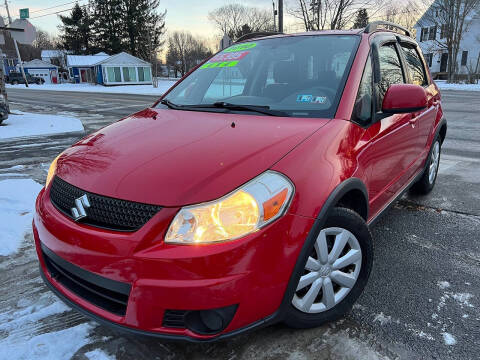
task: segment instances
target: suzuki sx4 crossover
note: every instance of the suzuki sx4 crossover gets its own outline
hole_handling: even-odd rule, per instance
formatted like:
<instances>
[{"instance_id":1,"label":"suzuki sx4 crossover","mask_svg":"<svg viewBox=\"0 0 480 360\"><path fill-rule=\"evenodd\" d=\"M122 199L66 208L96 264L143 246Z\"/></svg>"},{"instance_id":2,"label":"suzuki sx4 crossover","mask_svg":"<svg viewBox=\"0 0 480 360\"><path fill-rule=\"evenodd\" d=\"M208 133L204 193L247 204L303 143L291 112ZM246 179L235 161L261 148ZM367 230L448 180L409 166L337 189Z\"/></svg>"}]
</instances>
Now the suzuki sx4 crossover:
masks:
<instances>
[{"instance_id":1,"label":"suzuki sx4 crossover","mask_svg":"<svg viewBox=\"0 0 480 360\"><path fill-rule=\"evenodd\" d=\"M440 98L418 46L407 34L381 29L377 22L361 30L311 32L303 34L252 37L228 47L195 68L154 105L95 132L61 153L51 164L45 187L37 198L33 227L42 277L51 290L72 307L102 323L139 334L194 341L221 339L279 321L295 328L315 327L338 318L348 312L366 285L373 262L373 243L369 227L386 208L408 189L425 194L432 190L436 180L441 147L447 131Z\"/></svg>"}]
</instances>

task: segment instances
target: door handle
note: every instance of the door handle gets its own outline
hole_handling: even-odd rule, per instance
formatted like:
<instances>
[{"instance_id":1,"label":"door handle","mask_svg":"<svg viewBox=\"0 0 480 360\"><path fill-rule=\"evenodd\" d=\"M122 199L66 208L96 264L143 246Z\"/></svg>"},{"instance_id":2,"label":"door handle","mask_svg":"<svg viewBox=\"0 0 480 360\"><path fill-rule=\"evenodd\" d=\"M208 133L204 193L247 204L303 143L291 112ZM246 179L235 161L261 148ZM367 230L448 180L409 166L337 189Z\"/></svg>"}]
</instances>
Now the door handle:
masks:
<instances>
[{"instance_id":1,"label":"door handle","mask_svg":"<svg viewBox=\"0 0 480 360\"><path fill-rule=\"evenodd\" d=\"M413 117L409 119L409 123L412 127L413 129L416 126L417 120L419 118L415 117Z\"/></svg>"}]
</instances>

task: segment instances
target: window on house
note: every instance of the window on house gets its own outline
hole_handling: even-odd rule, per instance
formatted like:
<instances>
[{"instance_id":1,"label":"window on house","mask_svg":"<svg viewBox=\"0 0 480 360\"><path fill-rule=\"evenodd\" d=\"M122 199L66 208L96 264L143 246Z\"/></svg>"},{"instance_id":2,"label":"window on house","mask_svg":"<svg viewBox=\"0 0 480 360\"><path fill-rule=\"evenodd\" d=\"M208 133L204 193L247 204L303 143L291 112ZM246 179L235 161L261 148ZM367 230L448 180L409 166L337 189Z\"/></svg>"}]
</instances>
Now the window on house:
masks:
<instances>
[{"instance_id":1,"label":"window on house","mask_svg":"<svg viewBox=\"0 0 480 360\"><path fill-rule=\"evenodd\" d=\"M144 70L144 81L150 81L152 80L151 75L151 68L149 67L145 67L143 68Z\"/></svg>"},{"instance_id":2,"label":"window on house","mask_svg":"<svg viewBox=\"0 0 480 360\"><path fill-rule=\"evenodd\" d=\"M446 38L447 34L447 24L442 24L441 26L440 39Z\"/></svg>"},{"instance_id":3,"label":"window on house","mask_svg":"<svg viewBox=\"0 0 480 360\"><path fill-rule=\"evenodd\" d=\"M435 40L436 38L437 27L435 26L429 28L429 33L428 40Z\"/></svg>"},{"instance_id":4,"label":"window on house","mask_svg":"<svg viewBox=\"0 0 480 360\"><path fill-rule=\"evenodd\" d=\"M15 60L13 59L8 59L8 66L10 67L14 67L15 65Z\"/></svg>"},{"instance_id":5,"label":"window on house","mask_svg":"<svg viewBox=\"0 0 480 360\"><path fill-rule=\"evenodd\" d=\"M379 60L380 79L377 84L377 101L376 103L377 111L381 110L383 99L386 92L390 85L395 84L404 83L404 79L403 72L399 58L394 44L390 44L380 47L378 52Z\"/></svg>"},{"instance_id":6,"label":"window on house","mask_svg":"<svg viewBox=\"0 0 480 360\"><path fill-rule=\"evenodd\" d=\"M135 67L128 67L130 81L133 82L137 82L137 78L136 69Z\"/></svg>"},{"instance_id":7,"label":"window on house","mask_svg":"<svg viewBox=\"0 0 480 360\"><path fill-rule=\"evenodd\" d=\"M463 51L462 53L461 62L461 66L465 66L467 65L468 51Z\"/></svg>"},{"instance_id":8,"label":"window on house","mask_svg":"<svg viewBox=\"0 0 480 360\"><path fill-rule=\"evenodd\" d=\"M367 124L371 118L372 114L372 100L373 96L372 79L372 69L371 60L369 56L366 64L359 87L357 95L355 102L353 114L352 116L353 120L361 124Z\"/></svg>"},{"instance_id":9,"label":"window on house","mask_svg":"<svg viewBox=\"0 0 480 360\"><path fill-rule=\"evenodd\" d=\"M108 82L120 82L122 81L121 76L121 72L120 67L107 67L107 74Z\"/></svg>"},{"instance_id":10,"label":"window on house","mask_svg":"<svg viewBox=\"0 0 480 360\"><path fill-rule=\"evenodd\" d=\"M429 30L429 28L422 28L421 31L421 36L420 40L421 42L426 41L428 40Z\"/></svg>"},{"instance_id":11,"label":"window on house","mask_svg":"<svg viewBox=\"0 0 480 360\"><path fill-rule=\"evenodd\" d=\"M128 82L132 81L130 79L128 68L128 67L122 67L123 76L123 80L124 82Z\"/></svg>"},{"instance_id":12,"label":"window on house","mask_svg":"<svg viewBox=\"0 0 480 360\"><path fill-rule=\"evenodd\" d=\"M410 82L417 85L423 86L428 84L424 67L419 55L416 49L408 45L402 44L402 48L404 53L407 64L408 71L410 75Z\"/></svg>"},{"instance_id":13,"label":"window on house","mask_svg":"<svg viewBox=\"0 0 480 360\"><path fill-rule=\"evenodd\" d=\"M429 54L425 54L425 60L428 66L431 67L432 65L433 54L431 53L427 53Z\"/></svg>"},{"instance_id":14,"label":"window on house","mask_svg":"<svg viewBox=\"0 0 480 360\"><path fill-rule=\"evenodd\" d=\"M138 72L138 81L141 82L145 81L145 79L144 72L142 67L139 67L137 68Z\"/></svg>"}]
</instances>

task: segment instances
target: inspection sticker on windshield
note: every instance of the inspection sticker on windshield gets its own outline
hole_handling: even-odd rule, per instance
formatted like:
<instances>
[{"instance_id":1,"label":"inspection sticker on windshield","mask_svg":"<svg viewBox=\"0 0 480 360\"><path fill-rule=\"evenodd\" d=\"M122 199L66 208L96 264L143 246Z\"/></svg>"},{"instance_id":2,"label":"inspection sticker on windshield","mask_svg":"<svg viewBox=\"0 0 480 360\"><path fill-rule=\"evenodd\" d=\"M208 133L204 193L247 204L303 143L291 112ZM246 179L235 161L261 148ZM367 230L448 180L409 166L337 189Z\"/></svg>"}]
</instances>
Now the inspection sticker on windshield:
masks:
<instances>
[{"instance_id":1,"label":"inspection sticker on windshield","mask_svg":"<svg viewBox=\"0 0 480 360\"><path fill-rule=\"evenodd\" d=\"M303 95L298 95L296 99L297 102L310 103L320 104L324 104L327 100L328 99L324 96Z\"/></svg>"},{"instance_id":2,"label":"inspection sticker on windshield","mask_svg":"<svg viewBox=\"0 0 480 360\"><path fill-rule=\"evenodd\" d=\"M315 96L312 100L311 102L313 103L324 104L326 102L327 98L324 96Z\"/></svg>"},{"instance_id":3,"label":"inspection sticker on windshield","mask_svg":"<svg viewBox=\"0 0 480 360\"><path fill-rule=\"evenodd\" d=\"M311 102L313 97L312 95L298 95L296 101L299 102Z\"/></svg>"},{"instance_id":4,"label":"inspection sticker on windshield","mask_svg":"<svg viewBox=\"0 0 480 360\"><path fill-rule=\"evenodd\" d=\"M225 53L228 53L242 51L246 50L251 49L257 46L258 45L254 42L249 42L247 43L239 44L228 48L222 51Z\"/></svg>"}]
</instances>

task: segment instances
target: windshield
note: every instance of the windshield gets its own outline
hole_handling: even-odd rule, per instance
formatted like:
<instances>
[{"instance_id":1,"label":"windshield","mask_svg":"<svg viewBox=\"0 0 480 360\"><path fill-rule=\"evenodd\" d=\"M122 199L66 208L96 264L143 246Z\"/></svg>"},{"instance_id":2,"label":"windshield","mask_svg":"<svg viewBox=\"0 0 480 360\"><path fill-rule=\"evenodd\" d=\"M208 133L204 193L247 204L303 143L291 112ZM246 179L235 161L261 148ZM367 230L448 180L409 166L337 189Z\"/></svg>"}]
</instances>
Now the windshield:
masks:
<instances>
[{"instance_id":1,"label":"windshield","mask_svg":"<svg viewBox=\"0 0 480 360\"><path fill-rule=\"evenodd\" d=\"M165 107L165 103L172 105L183 105L186 110L211 111L220 111L212 107L203 109L200 105L209 105L223 103L238 105L251 105L276 110L286 116L309 117L333 117L335 113L360 37L353 35L322 35L320 36L294 36L260 40L236 44L218 53L197 69L169 93L165 98L164 104L159 104L158 107ZM187 109L194 104L194 108Z\"/></svg>"}]
</instances>

